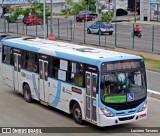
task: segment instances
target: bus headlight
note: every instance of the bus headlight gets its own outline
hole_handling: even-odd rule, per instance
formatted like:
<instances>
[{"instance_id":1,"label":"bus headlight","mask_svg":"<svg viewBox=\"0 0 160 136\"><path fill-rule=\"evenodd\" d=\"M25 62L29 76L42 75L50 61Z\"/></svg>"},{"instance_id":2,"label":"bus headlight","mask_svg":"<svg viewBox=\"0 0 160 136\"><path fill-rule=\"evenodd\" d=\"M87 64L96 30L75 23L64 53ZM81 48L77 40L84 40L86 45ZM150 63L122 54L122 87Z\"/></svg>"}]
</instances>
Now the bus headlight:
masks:
<instances>
[{"instance_id":1,"label":"bus headlight","mask_svg":"<svg viewBox=\"0 0 160 136\"><path fill-rule=\"evenodd\" d=\"M100 108L104 115L108 117L113 117L114 116L112 112L107 109L103 108Z\"/></svg>"},{"instance_id":2,"label":"bus headlight","mask_svg":"<svg viewBox=\"0 0 160 136\"><path fill-rule=\"evenodd\" d=\"M147 107L147 102L145 102L143 106L140 108L139 112L140 112L144 111Z\"/></svg>"}]
</instances>

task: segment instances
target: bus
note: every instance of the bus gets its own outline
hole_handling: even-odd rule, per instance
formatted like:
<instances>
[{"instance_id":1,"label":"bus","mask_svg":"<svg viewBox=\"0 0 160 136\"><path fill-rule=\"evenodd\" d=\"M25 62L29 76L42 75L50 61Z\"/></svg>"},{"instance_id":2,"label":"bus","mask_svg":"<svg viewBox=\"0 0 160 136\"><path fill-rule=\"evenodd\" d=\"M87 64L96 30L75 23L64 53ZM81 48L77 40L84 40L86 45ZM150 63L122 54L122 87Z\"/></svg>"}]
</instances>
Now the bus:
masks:
<instances>
[{"instance_id":1,"label":"bus","mask_svg":"<svg viewBox=\"0 0 160 136\"><path fill-rule=\"evenodd\" d=\"M27 102L38 101L44 105L53 107L72 115L75 122L81 124L86 121L101 127L128 123L141 120L147 118L147 88L145 66L144 61L142 57L118 52L74 44L57 41L52 41L36 38L16 38L12 39L3 40L2 47L2 77L3 83L9 86L14 90L22 94Z\"/></svg>"}]
</instances>

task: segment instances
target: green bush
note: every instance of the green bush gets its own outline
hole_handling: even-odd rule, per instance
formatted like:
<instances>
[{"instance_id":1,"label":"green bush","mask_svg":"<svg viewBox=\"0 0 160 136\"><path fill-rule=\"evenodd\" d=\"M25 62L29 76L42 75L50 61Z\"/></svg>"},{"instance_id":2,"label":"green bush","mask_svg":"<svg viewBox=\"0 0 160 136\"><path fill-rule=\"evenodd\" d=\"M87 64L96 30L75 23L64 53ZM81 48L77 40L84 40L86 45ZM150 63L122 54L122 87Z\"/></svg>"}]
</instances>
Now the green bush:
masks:
<instances>
[{"instance_id":1,"label":"green bush","mask_svg":"<svg viewBox=\"0 0 160 136\"><path fill-rule=\"evenodd\" d=\"M112 20L113 16L113 12L109 11L110 12L107 12L101 16L101 20L107 22L113 21Z\"/></svg>"},{"instance_id":2,"label":"green bush","mask_svg":"<svg viewBox=\"0 0 160 136\"><path fill-rule=\"evenodd\" d=\"M13 23L16 22L18 16L15 14L11 15L9 17L9 22Z\"/></svg>"}]
</instances>

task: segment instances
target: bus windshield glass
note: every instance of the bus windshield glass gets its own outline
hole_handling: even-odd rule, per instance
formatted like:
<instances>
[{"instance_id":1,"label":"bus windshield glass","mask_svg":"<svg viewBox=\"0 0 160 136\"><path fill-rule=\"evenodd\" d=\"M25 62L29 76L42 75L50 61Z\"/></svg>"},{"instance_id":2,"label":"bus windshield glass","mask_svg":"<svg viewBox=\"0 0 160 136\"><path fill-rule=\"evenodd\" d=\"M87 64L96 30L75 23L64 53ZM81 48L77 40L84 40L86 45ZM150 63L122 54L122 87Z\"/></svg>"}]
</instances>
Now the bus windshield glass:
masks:
<instances>
[{"instance_id":1,"label":"bus windshield glass","mask_svg":"<svg viewBox=\"0 0 160 136\"><path fill-rule=\"evenodd\" d=\"M146 83L146 77L144 65L144 62L138 61L132 61L134 62L128 61L124 62L111 63L107 64L107 63L102 64L101 85L100 84L101 90L101 98L103 102L108 103L125 103L132 102L145 98L147 94ZM105 66L106 70L104 68Z\"/></svg>"}]
</instances>

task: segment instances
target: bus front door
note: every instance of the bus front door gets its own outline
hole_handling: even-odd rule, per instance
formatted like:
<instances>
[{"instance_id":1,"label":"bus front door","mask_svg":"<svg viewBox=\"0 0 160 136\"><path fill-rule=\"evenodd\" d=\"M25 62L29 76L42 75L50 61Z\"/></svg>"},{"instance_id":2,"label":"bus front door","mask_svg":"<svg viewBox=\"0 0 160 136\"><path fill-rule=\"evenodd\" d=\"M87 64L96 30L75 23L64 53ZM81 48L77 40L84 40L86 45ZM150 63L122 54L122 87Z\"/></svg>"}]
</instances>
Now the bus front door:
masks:
<instances>
[{"instance_id":1,"label":"bus front door","mask_svg":"<svg viewBox=\"0 0 160 136\"><path fill-rule=\"evenodd\" d=\"M96 111L97 107L97 94L96 96L97 92L97 74L95 73L90 72L86 72L85 76L86 82L85 80L86 84L85 82L86 86L86 120L91 121L89 122L96 123L97 121L97 109Z\"/></svg>"},{"instance_id":2,"label":"bus front door","mask_svg":"<svg viewBox=\"0 0 160 136\"><path fill-rule=\"evenodd\" d=\"M13 84L14 82L14 89L18 91L20 91L20 90L21 85L20 87L21 78L20 80L21 76L20 70L21 68L21 60L20 62L21 58L21 54L15 53L14 54L14 74L13 75L14 79Z\"/></svg>"},{"instance_id":3,"label":"bus front door","mask_svg":"<svg viewBox=\"0 0 160 136\"><path fill-rule=\"evenodd\" d=\"M40 96L40 100L44 102L46 102L47 105L48 103L48 98L49 98L48 94L49 96L48 91L48 61L43 60L39 59L39 84Z\"/></svg>"}]
</instances>

